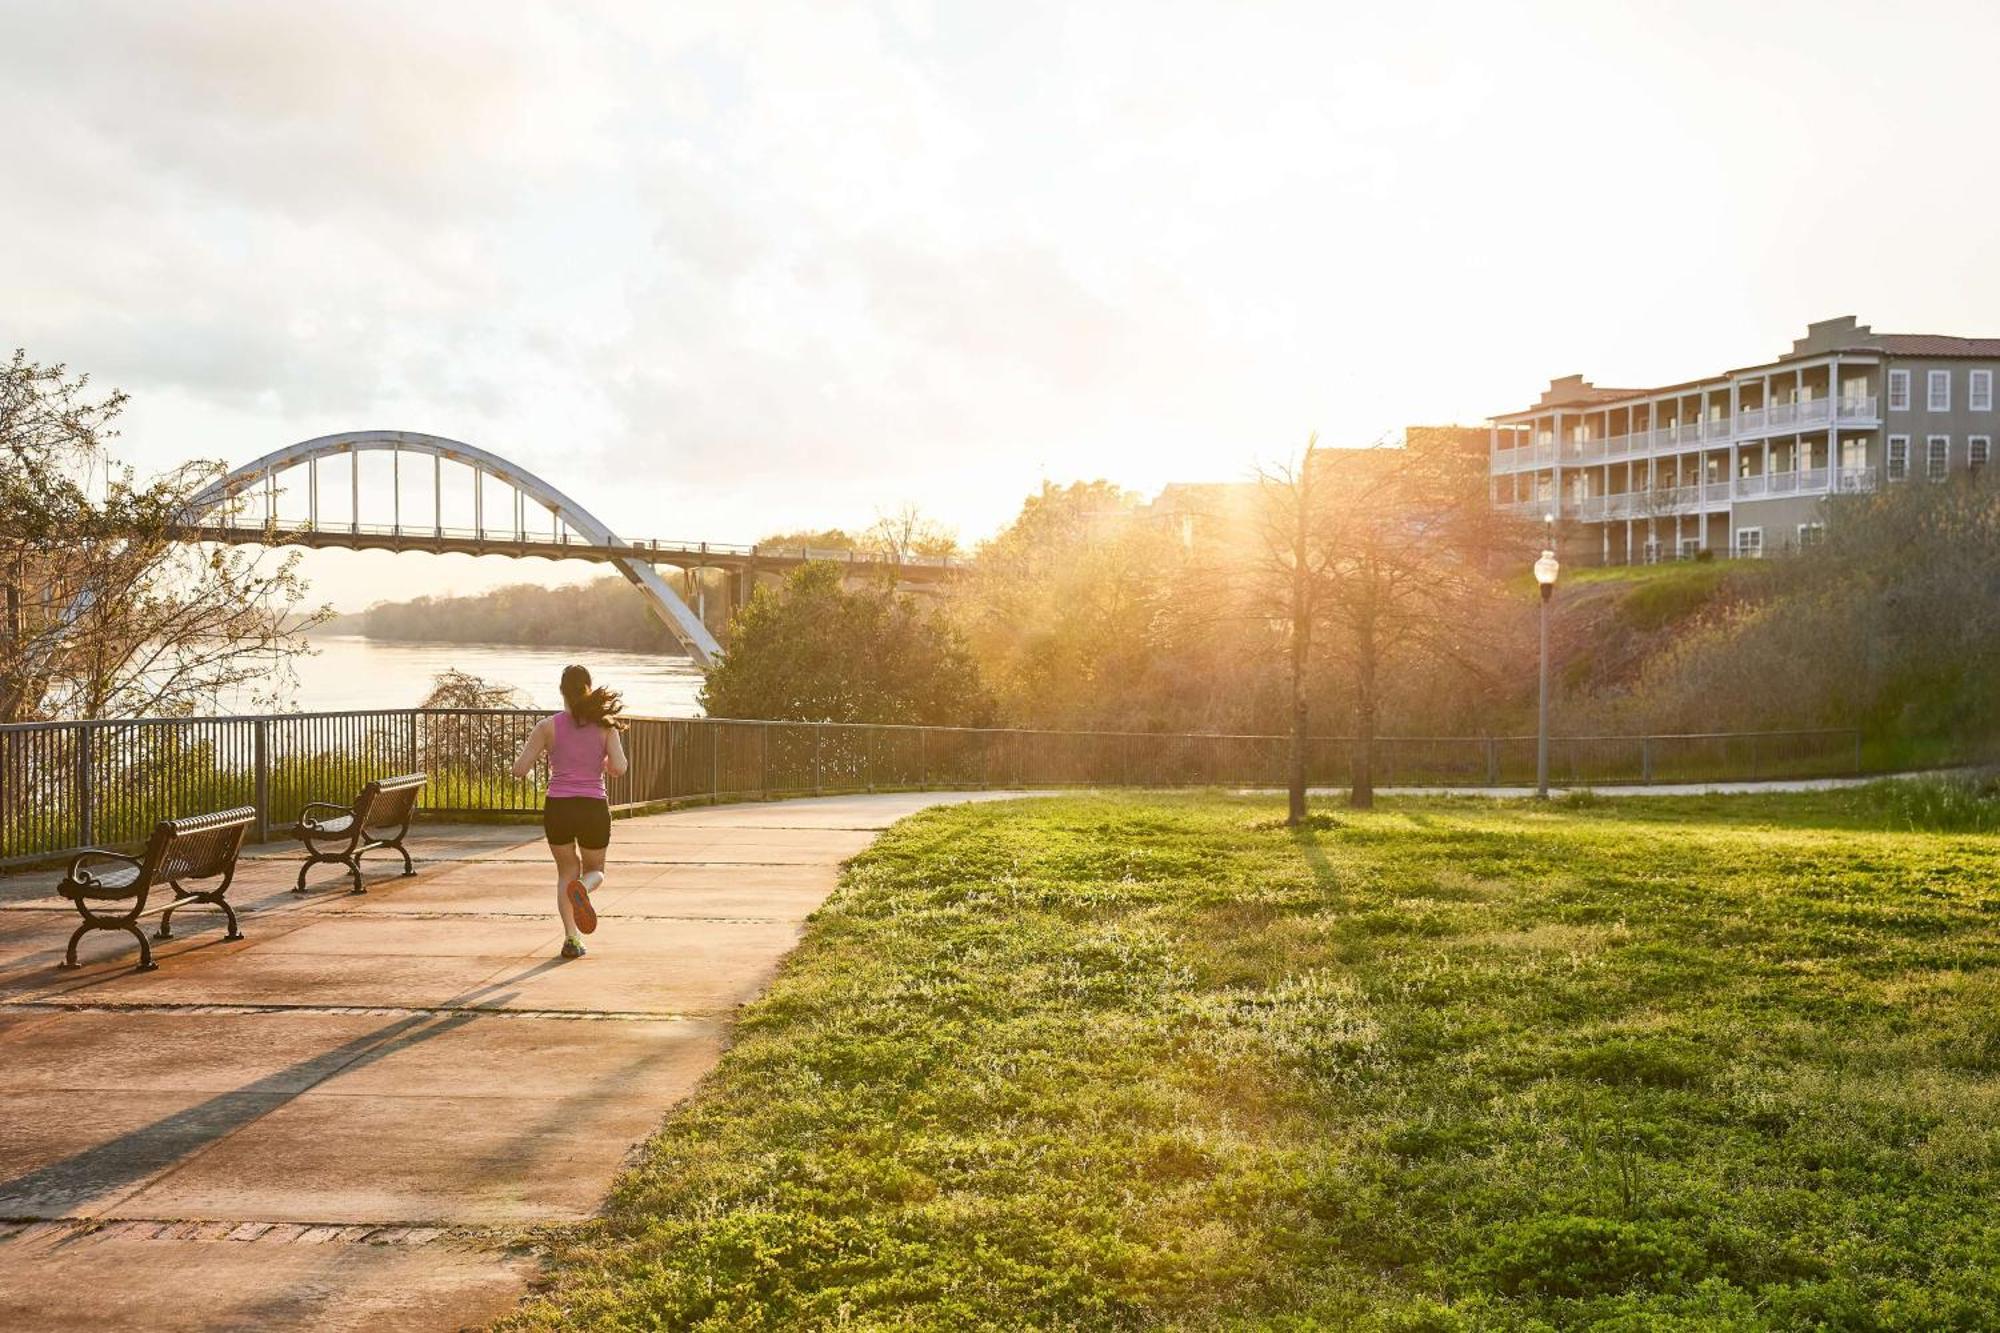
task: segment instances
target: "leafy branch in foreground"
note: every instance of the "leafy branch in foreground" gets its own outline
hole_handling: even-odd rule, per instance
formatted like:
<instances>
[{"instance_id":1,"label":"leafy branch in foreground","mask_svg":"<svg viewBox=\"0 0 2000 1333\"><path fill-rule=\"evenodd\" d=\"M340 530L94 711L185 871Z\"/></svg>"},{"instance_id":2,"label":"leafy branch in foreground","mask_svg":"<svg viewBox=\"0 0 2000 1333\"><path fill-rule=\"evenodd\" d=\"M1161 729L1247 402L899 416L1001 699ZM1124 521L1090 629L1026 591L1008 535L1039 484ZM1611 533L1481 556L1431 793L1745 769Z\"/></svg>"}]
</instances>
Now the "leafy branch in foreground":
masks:
<instances>
[{"instance_id":1,"label":"leafy branch in foreground","mask_svg":"<svg viewBox=\"0 0 2000 1333\"><path fill-rule=\"evenodd\" d=\"M328 615L300 608L307 590L294 557L191 544L184 540L190 501L222 471L216 463L188 463L144 482L107 452L126 395L88 396L87 377L33 362L19 349L0 371L0 721L186 714L226 694L248 690L258 702L273 703L294 659L305 650L302 632Z\"/></svg>"}]
</instances>

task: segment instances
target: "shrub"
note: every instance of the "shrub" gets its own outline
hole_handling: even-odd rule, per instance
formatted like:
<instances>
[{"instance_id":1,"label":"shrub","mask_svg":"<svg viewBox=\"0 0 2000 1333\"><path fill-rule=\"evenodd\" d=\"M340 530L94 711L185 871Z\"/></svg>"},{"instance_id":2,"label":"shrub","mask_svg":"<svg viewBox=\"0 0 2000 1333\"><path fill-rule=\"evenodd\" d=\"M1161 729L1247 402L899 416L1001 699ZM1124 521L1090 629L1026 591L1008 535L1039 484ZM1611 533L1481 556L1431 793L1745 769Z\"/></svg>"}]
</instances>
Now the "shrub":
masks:
<instances>
[{"instance_id":1,"label":"shrub","mask_svg":"<svg viewBox=\"0 0 2000 1333\"><path fill-rule=\"evenodd\" d=\"M1858 789L1854 798L1859 812L1879 818L1893 827L1915 831L1975 833L2000 831L2000 773L1991 772L1875 782Z\"/></svg>"}]
</instances>

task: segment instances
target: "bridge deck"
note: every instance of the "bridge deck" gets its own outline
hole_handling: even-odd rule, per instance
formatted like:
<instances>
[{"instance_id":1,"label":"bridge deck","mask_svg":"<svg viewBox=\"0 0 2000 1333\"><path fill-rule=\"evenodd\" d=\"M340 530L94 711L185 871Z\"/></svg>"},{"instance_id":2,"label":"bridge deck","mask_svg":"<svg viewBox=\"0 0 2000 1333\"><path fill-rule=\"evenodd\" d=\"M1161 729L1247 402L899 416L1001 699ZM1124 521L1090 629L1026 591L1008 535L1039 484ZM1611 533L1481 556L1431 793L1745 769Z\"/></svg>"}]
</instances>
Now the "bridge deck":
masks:
<instances>
[{"instance_id":1,"label":"bridge deck","mask_svg":"<svg viewBox=\"0 0 2000 1333\"><path fill-rule=\"evenodd\" d=\"M952 558L914 556L899 562L873 553L849 550L745 546L740 544L665 540L634 540L605 545L579 539L463 529L359 524L273 527L217 524L197 526L192 533L198 540L238 545L294 546L315 549L390 550L608 562L624 556L678 568L783 571L811 561L828 561L862 568L891 570L904 581L936 581L956 577L966 566Z\"/></svg>"}]
</instances>

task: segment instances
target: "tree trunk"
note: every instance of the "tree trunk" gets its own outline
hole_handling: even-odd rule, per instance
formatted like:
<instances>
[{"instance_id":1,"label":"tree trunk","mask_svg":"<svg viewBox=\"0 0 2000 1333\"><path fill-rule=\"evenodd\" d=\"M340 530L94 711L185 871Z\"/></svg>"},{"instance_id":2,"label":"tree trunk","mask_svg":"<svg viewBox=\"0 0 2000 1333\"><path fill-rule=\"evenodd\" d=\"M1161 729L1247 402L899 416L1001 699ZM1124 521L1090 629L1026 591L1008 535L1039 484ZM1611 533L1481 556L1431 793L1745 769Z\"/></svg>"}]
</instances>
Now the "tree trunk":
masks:
<instances>
[{"instance_id":1,"label":"tree trunk","mask_svg":"<svg viewBox=\"0 0 2000 1333\"><path fill-rule=\"evenodd\" d=\"M1306 781L1309 715L1305 681L1311 640L1311 629L1307 592L1307 572L1302 547L1293 573L1291 665L1292 723L1288 779L1288 826L1302 826L1307 812Z\"/></svg>"},{"instance_id":2,"label":"tree trunk","mask_svg":"<svg viewBox=\"0 0 2000 1333\"><path fill-rule=\"evenodd\" d=\"M1374 758L1377 704L1376 699L1376 667L1372 628L1363 628L1357 645L1356 672L1356 719L1357 741L1353 767L1353 777L1348 804L1354 809L1371 809L1374 801Z\"/></svg>"}]
</instances>

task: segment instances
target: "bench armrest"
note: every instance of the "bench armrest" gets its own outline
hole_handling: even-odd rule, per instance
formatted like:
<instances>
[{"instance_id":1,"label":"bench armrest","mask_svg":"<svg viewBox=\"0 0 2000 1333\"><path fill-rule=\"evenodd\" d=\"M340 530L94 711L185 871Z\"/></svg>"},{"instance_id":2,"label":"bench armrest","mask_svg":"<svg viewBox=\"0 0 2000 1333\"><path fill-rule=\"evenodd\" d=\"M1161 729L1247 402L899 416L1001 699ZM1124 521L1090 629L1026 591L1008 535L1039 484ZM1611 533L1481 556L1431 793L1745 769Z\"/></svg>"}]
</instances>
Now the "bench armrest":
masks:
<instances>
[{"instance_id":1,"label":"bench armrest","mask_svg":"<svg viewBox=\"0 0 2000 1333\"><path fill-rule=\"evenodd\" d=\"M72 859L66 876L72 883L87 884L94 882L91 870L85 863L94 860L127 865L137 870L143 864L139 858L99 848L89 848L79 853Z\"/></svg>"},{"instance_id":2,"label":"bench armrest","mask_svg":"<svg viewBox=\"0 0 2000 1333\"><path fill-rule=\"evenodd\" d=\"M314 817L314 812L318 811L338 817L352 815L352 807L328 802L309 802L303 808L298 823L301 828L314 826L320 821Z\"/></svg>"}]
</instances>

